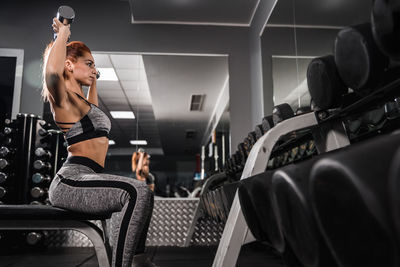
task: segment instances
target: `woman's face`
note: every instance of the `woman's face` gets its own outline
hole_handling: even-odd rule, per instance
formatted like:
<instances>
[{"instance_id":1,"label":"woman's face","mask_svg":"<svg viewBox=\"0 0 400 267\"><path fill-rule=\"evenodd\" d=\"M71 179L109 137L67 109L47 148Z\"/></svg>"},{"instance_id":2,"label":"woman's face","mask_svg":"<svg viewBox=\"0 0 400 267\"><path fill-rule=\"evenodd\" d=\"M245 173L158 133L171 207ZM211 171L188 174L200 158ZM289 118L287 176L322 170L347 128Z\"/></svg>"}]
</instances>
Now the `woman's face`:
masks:
<instances>
[{"instance_id":1,"label":"woman's face","mask_svg":"<svg viewBox=\"0 0 400 267\"><path fill-rule=\"evenodd\" d=\"M85 53L83 56L78 58L77 61L72 64L73 66L73 75L76 80L83 85L88 86L90 86L96 78L97 70L96 70L93 56L89 53Z\"/></svg>"}]
</instances>

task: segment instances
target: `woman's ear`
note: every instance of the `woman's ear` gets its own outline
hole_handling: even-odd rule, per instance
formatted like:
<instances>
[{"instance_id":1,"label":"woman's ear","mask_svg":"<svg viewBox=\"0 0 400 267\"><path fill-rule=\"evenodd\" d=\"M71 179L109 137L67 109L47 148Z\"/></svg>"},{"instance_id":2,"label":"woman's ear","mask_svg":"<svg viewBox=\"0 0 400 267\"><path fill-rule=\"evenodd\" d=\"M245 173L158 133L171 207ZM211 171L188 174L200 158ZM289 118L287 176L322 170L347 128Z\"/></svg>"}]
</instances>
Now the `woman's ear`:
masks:
<instances>
[{"instance_id":1,"label":"woman's ear","mask_svg":"<svg viewBox=\"0 0 400 267\"><path fill-rule=\"evenodd\" d=\"M65 62L65 66L66 70L70 71L68 72L73 72L73 65L72 63L68 58Z\"/></svg>"}]
</instances>

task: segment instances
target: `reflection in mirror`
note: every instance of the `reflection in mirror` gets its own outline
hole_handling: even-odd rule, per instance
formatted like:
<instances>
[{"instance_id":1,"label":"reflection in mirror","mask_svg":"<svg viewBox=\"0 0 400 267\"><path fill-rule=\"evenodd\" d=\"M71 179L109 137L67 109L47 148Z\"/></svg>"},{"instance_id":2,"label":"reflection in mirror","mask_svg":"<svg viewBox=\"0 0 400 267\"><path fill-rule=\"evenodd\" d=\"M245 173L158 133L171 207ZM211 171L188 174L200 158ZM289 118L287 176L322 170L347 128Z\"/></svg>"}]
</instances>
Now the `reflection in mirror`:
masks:
<instances>
[{"instance_id":1,"label":"reflection in mirror","mask_svg":"<svg viewBox=\"0 0 400 267\"><path fill-rule=\"evenodd\" d=\"M93 52L96 66L101 71L101 76L97 83L100 108L110 117L112 124L110 135L110 143L105 168L105 172L130 177L134 177L131 168L131 156L138 148L142 148L151 155L150 170L156 178L156 195L165 196L187 196L194 188L194 178L197 171L196 156L201 153L201 148L210 137L209 129L217 129L218 141L216 146L220 154L219 159L219 168L223 167L222 146L229 149L229 111L226 109L221 112L215 107L222 103L228 103L229 93L227 82L228 78L227 56L147 55L141 55L129 53L99 53ZM215 170L215 166L207 165L207 172ZM122 115L128 115L128 117L117 117Z\"/></svg>"},{"instance_id":2,"label":"reflection in mirror","mask_svg":"<svg viewBox=\"0 0 400 267\"><path fill-rule=\"evenodd\" d=\"M273 71L272 78L273 76L274 105L278 105L284 103L288 103L295 112L298 108L310 106L311 97L308 91L306 75L308 65L312 58L313 57L307 57L299 58L279 56L273 56L272 61Z\"/></svg>"},{"instance_id":3,"label":"reflection in mirror","mask_svg":"<svg viewBox=\"0 0 400 267\"><path fill-rule=\"evenodd\" d=\"M308 92L307 77L307 68L312 58L334 54L334 43L338 32L344 27L369 21L371 3L366 4L364 0L346 1L316 0L278 0L261 36L264 94L267 98L263 101L270 101L269 97L273 99L273 105L277 105L285 102L290 104L294 111L301 107L310 106L310 96ZM265 110L267 114L273 111Z\"/></svg>"},{"instance_id":4,"label":"reflection in mirror","mask_svg":"<svg viewBox=\"0 0 400 267\"><path fill-rule=\"evenodd\" d=\"M3 123L6 118L11 119L11 118L15 119L20 107L20 99L22 82L23 60L24 54L24 50L20 49L8 49L0 48L0 89L1 93L0 98L0 128L4 127Z\"/></svg>"}]
</instances>

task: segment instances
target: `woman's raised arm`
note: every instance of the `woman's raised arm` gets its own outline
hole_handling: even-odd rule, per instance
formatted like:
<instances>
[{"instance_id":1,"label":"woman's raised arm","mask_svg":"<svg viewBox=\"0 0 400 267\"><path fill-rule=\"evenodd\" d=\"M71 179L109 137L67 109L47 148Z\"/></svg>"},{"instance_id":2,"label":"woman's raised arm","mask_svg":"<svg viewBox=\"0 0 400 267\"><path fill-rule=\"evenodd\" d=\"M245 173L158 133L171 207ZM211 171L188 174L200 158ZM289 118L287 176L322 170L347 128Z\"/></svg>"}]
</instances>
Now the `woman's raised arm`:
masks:
<instances>
[{"instance_id":1,"label":"woman's raised arm","mask_svg":"<svg viewBox=\"0 0 400 267\"><path fill-rule=\"evenodd\" d=\"M66 95L66 88L64 83L64 79L63 75L65 66L66 56L66 44L70 35L70 26L62 24L57 18L54 18L52 25L54 32L58 33L57 39L55 41L52 47L51 47L45 60L44 72L46 85L50 95L53 98L54 104L58 104L61 105Z\"/></svg>"}]
</instances>

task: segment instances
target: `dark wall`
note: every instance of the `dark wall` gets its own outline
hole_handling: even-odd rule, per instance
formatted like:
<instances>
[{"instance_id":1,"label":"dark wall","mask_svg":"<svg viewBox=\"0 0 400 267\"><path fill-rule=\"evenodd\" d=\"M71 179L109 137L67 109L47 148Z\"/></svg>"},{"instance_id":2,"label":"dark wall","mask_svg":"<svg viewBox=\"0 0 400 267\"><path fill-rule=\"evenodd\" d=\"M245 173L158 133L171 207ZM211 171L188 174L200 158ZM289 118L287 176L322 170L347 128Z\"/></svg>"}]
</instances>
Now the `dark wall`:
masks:
<instances>
[{"instance_id":1,"label":"dark wall","mask_svg":"<svg viewBox=\"0 0 400 267\"><path fill-rule=\"evenodd\" d=\"M13 98L14 87L15 81L14 82L15 77L16 63L17 57L5 57L1 56L0 59L0 93L1 91L0 98L0 130L4 126L4 122L5 118L11 118Z\"/></svg>"},{"instance_id":2,"label":"dark wall","mask_svg":"<svg viewBox=\"0 0 400 267\"><path fill-rule=\"evenodd\" d=\"M253 128L252 121L259 121L259 116L253 119L251 110L253 93L250 89L249 32L248 27L198 26L170 25L150 25L130 24L131 16L128 1L107 0L95 1L94 0L80 1L69 0L65 1L52 0L36 1L7 0L1 2L0 15L0 48L17 48L24 49L24 67L21 98L21 112L42 114L43 106L40 99L41 83L41 56L44 48L53 36L51 27L52 19L56 13L58 6L67 5L73 7L76 13L76 18L72 26L72 33L71 40L82 40L94 51L121 52L141 52L221 54L229 55L229 74L232 147L236 147L239 142Z\"/></svg>"}]
</instances>

